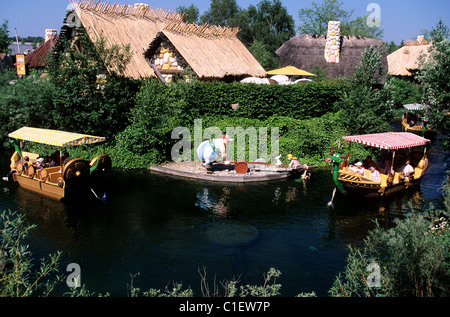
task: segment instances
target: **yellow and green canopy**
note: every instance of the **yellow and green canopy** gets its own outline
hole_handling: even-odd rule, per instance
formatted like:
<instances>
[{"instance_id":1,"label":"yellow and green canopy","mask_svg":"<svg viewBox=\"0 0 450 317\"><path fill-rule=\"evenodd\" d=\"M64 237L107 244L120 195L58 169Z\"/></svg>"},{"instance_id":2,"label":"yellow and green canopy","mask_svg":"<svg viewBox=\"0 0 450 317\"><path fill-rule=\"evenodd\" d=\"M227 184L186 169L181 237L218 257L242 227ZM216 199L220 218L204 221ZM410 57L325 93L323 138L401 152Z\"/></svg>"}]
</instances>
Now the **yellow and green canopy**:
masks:
<instances>
[{"instance_id":1,"label":"yellow and green canopy","mask_svg":"<svg viewBox=\"0 0 450 317\"><path fill-rule=\"evenodd\" d=\"M22 140L56 146L62 147L97 143L105 141L105 137L94 136L56 130L45 129L37 128L23 127L9 134L9 138Z\"/></svg>"}]
</instances>

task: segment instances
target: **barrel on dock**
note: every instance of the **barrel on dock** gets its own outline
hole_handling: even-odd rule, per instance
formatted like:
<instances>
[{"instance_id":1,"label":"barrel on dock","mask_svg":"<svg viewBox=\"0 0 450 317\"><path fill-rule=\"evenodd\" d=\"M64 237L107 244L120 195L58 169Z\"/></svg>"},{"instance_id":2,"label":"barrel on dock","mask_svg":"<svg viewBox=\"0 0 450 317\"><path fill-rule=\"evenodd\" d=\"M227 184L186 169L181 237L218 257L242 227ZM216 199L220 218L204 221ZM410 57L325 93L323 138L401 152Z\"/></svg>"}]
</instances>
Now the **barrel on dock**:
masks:
<instances>
[{"instance_id":1,"label":"barrel on dock","mask_svg":"<svg viewBox=\"0 0 450 317\"><path fill-rule=\"evenodd\" d=\"M248 166L247 162L243 161L239 161L235 163L235 169L236 173L240 174L244 174L248 172Z\"/></svg>"}]
</instances>

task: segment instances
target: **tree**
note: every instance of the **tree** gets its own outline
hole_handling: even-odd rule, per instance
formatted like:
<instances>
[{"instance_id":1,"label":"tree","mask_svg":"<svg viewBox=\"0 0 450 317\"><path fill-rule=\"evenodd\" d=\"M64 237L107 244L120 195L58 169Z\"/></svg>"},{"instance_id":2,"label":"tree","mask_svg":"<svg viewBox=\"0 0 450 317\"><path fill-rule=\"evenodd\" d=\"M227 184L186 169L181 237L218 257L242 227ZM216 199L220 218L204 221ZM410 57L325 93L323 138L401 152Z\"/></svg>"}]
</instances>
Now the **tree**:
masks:
<instances>
[{"instance_id":1,"label":"tree","mask_svg":"<svg viewBox=\"0 0 450 317\"><path fill-rule=\"evenodd\" d=\"M369 27L366 22L366 17L359 17L352 19L355 10L347 11L343 9L343 3L336 0L323 0L323 4L319 4L313 0L312 4L312 8L303 8L298 11L299 18L302 23L298 28L301 33L306 34L326 35L329 21L341 21L341 35L351 35L368 37L373 38L382 38L383 30L379 28Z\"/></svg>"},{"instance_id":2,"label":"tree","mask_svg":"<svg viewBox=\"0 0 450 317\"><path fill-rule=\"evenodd\" d=\"M181 14L185 13L185 21L189 23L197 23L199 19L199 11L198 7L193 4L192 3L189 7L183 6L179 6L175 11Z\"/></svg>"},{"instance_id":3,"label":"tree","mask_svg":"<svg viewBox=\"0 0 450 317\"><path fill-rule=\"evenodd\" d=\"M428 114L434 128L444 134L443 144L450 148L450 141L448 138L448 132L450 129L450 118L449 114L450 104L450 82L447 77L450 71L450 40L446 39L439 42L434 41L431 50L431 57L427 60L423 57L421 58L420 69L417 79L424 86L424 94L423 99L424 103L429 105Z\"/></svg>"},{"instance_id":4,"label":"tree","mask_svg":"<svg viewBox=\"0 0 450 317\"><path fill-rule=\"evenodd\" d=\"M322 6L313 0L312 4L312 8L303 8L298 11L299 20L303 23L298 28L302 34L311 34L326 35L329 21L341 21L341 26L349 22L355 10L348 12L342 9L343 3L336 0L324 0Z\"/></svg>"},{"instance_id":5,"label":"tree","mask_svg":"<svg viewBox=\"0 0 450 317\"><path fill-rule=\"evenodd\" d=\"M393 100L390 89L380 88L380 82L384 75L381 66L381 56L380 47L370 46L364 51L361 62L356 68L355 74L351 81L351 86L349 92L344 94L341 100L336 103L338 108L342 109L348 125L349 133L354 134L383 132L390 131L389 122L393 105Z\"/></svg>"},{"instance_id":6,"label":"tree","mask_svg":"<svg viewBox=\"0 0 450 317\"><path fill-rule=\"evenodd\" d=\"M54 124L58 129L77 132L82 131L87 134L100 135L111 137L126 126L128 112L133 104L136 87L132 81L125 78L121 75L130 59L129 45L125 47L113 46L107 49L103 40L92 43L85 31L79 28L77 36L72 40L62 41L62 48L51 55L48 65L48 71L50 82L54 85L52 117ZM108 72L105 65L115 68Z\"/></svg>"},{"instance_id":7,"label":"tree","mask_svg":"<svg viewBox=\"0 0 450 317\"><path fill-rule=\"evenodd\" d=\"M248 9L248 13L250 18L250 28L253 40L263 42L269 52L274 52L286 41L295 35L294 22L292 16L287 13L287 9L283 6L280 0L263 0L258 3L257 7L250 5Z\"/></svg>"},{"instance_id":8,"label":"tree","mask_svg":"<svg viewBox=\"0 0 450 317\"><path fill-rule=\"evenodd\" d=\"M3 53L10 53L10 49L8 48L10 43L8 28L8 22L9 21L5 20L4 21L0 28L0 52Z\"/></svg>"},{"instance_id":9,"label":"tree","mask_svg":"<svg viewBox=\"0 0 450 317\"><path fill-rule=\"evenodd\" d=\"M401 45L397 46L394 41L390 41L392 42L387 43L386 47L386 51L387 55L388 55L394 52L403 46Z\"/></svg>"},{"instance_id":10,"label":"tree","mask_svg":"<svg viewBox=\"0 0 450 317\"><path fill-rule=\"evenodd\" d=\"M227 26L231 26L228 21L240 11L240 10L237 4L236 0L212 0L211 2L210 9L203 14L200 18L201 23L203 24L207 23L213 25Z\"/></svg>"},{"instance_id":11,"label":"tree","mask_svg":"<svg viewBox=\"0 0 450 317\"><path fill-rule=\"evenodd\" d=\"M436 26L436 28L433 28L431 32L430 31L430 36L432 40L437 42L441 41L445 39L449 39L450 35L450 31L449 29L444 23L441 17Z\"/></svg>"}]
</instances>

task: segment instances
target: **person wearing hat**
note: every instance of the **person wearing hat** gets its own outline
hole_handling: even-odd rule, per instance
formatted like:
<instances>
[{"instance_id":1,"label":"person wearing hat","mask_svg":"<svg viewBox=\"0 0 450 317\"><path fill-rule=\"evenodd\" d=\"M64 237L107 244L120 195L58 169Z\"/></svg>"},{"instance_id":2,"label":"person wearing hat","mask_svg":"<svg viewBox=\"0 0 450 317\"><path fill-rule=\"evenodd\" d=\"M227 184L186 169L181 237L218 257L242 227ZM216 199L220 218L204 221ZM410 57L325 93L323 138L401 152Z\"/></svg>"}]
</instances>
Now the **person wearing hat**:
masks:
<instances>
[{"instance_id":1,"label":"person wearing hat","mask_svg":"<svg viewBox=\"0 0 450 317\"><path fill-rule=\"evenodd\" d=\"M296 169L300 167L300 163L298 162L296 156L295 158L292 154L288 154L287 157L290 162L289 165L290 168L292 168Z\"/></svg>"},{"instance_id":2,"label":"person wearing hat","mask_svg":"<svg viewBox=\"0 0 450 317\"><path fill-rule=\"evenodd\" d=\"M366 176L365 172L365 168L363 167L363 163L360 161L355 164L356 168L357 166L357 171L356 173L361 175L362 176Z\"/></svg>"},{"instance_id":3,"label":"person wearing hat","mask_svg":"<svg viewBox=\"0 0 450 317\"><path fill-rule=\"evenodd\" d=\"M41 157L37 159L36 162L36 169L41 169L45 168L44 160L45 159Z\"/></svg>"}]
</instances>

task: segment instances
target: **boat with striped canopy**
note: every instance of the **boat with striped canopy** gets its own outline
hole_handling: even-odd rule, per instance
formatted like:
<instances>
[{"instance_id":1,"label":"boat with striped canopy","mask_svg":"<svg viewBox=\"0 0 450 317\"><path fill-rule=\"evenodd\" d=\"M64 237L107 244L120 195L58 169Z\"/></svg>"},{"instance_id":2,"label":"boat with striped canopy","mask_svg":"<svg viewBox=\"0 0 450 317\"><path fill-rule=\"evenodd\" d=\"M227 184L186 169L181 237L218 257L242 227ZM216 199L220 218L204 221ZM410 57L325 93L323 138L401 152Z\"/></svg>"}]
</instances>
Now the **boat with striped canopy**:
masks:
<instances>
[{"instance_id":1,"label":"boat with striped canopy","mask_svg":"<svg viewBox=\"0 0 450 317\"><path fill-rule=\"evenodd\" d=\"M72 159L68 158L64 159L62 153L62 148L73 146L85 145L101 143L106 141L105 137L56 130L27 127L23 127L13 132L9 133L10 142L14 145L15 151L11 157L9 178L17 182L21 187L44 195L51 198L60 200L69 196L76 196L89 192L93 193L97 198L101 199L97 192L104 192L105 185L107 176L111 168L111 159L105 154L99 155L90 161L80 158L76 158ZM37 153L27 152L23 151L23 141L44 144L52 146L59 147L59 156L56 150L56 157L48 158L48 163Z\"/></svg>"},{"instance_id":2,"label":"boat with striped canopy","mask_svg":"<svg viewBox=\"0 0 450 317\"><path fill-rule=\"evenodd\" d=\"M385 133L380 133L360 135L344 136L344 140L361 144L383 150L382 153L382 159L378 160L374 165L380 176L380 180L375 180L371 178L371 170L366 167L363 175L352 171L348 158L350 154L344 157L338 153L334 153L331 159L326 160L335 164L334 179L337 187L344 194L354 194L366 197L378 197L387 196L397 192L401 192L419 186L422 179L428 167L429 162L426 153L426 146L431 141L414 133L406 132L387 132ZM403 168L407 160L413 169L409 176L405 175Z\"/></svg>"}]
</instances>

